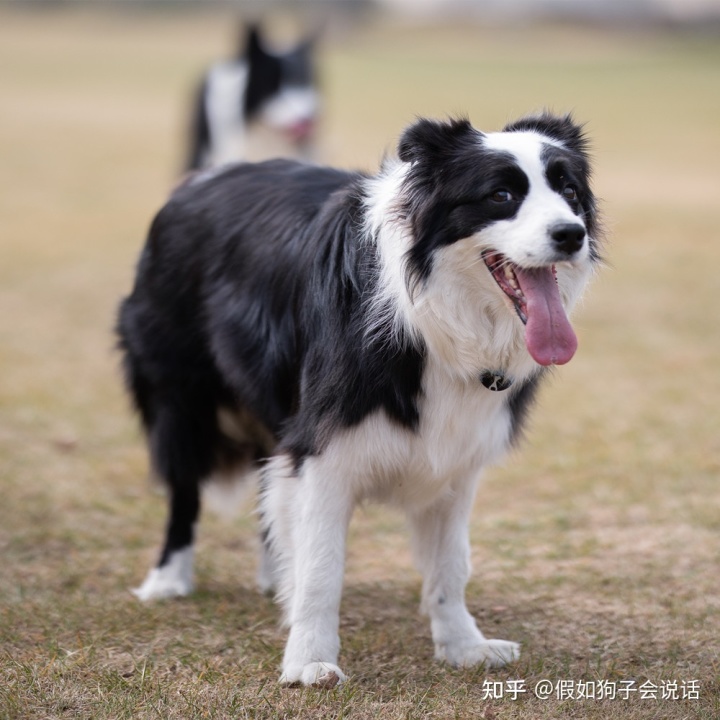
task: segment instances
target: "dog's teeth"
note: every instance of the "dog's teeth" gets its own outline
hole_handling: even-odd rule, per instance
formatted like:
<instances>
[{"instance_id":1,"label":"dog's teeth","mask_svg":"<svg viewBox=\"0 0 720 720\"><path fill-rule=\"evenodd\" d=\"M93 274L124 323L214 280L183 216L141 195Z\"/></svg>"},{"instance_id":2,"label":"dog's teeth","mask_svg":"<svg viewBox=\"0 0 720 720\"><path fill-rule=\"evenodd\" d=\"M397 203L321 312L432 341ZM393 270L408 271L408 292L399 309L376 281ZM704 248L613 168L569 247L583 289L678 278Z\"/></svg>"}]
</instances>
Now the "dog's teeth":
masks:
<instances>
[{"instance_id":1,"label":"dog's teeth","mask_svg":"<svg viewBox=\"0 0 720 720\"><path fill-rule=\"evenodd\" d=\"M511 287L515 289L519 289L519 288L515 274L511 267L507 264L504 268L504 274L506 279Z\"/></svg>"}]
</instances>

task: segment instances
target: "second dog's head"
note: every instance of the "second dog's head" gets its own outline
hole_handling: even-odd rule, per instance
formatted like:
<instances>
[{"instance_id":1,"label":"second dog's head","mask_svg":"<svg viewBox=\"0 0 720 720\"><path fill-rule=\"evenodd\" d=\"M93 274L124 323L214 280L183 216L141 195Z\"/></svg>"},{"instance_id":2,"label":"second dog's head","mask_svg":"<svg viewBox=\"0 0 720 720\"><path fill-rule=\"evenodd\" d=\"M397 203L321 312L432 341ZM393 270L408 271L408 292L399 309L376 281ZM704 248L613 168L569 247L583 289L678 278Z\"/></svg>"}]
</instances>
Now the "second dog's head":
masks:
<instances>
[{"instance_id":1,"label":"second dog's head","mask_svg":"<svg viewBox=\"0 0 720 720\"><path fill-rule=\"evenodd\" d=\"M248 68L247 90L245 97L245 111L248 118L259 120L274 130L284 133L293 143L300 144L310 141L319 113L319 94L314 66L314 38L310 38L284 51L274 51L267 48L257 26L250 26L248 30L245 57Z\"/></svg>"}]
</instances>

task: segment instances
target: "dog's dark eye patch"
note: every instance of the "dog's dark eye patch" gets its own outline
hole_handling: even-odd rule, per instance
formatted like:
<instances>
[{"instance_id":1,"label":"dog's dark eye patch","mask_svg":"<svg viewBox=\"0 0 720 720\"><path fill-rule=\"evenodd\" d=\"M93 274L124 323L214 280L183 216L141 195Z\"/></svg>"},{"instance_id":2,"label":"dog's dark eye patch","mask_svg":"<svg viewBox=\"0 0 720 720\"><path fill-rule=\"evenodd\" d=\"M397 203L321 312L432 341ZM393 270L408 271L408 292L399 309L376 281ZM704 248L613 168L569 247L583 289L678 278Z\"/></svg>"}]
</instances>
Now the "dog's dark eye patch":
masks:
<instances>
[{"instance_id":1,"label":"dog's dark eye patch","mask_svg":"<svg viewBox=\"0 0 720 720\"><path fill-rule=\"evenodd\" d=\"M529 178L507 153L481 152L475 155L461 158L458 163L458 180L440 185L441 189L422 212L417 207L413 213L417 219L415 230L416 242L407 254L408 286L413 287L426 278L431 272L434 254L437 249L473 235L494 222L510 219L516 215L529 191ZM509 193L504 202L497 202L497 192Z\"/></svg>"},{"instance_id":2,"label":"dog's dark eye patch","mask_svg":"<svg viewBox=\"0 0 720 720\"><path fill-rule=\"evenodd\" d=\"M579 191L587 188L587 173L582 163L569 153L560 148L546 145L543 155L546 177L550 186L557 192L561 192L566 185L574 185Z\"/></svg>"},{"instance_id":3,"label":"dog's dark eye patch","mask_svg":"<svg viewBox=\"0 0 720 720\"><path fill-rule=\"evenodd\" d=\"M542 158L545 168L545 173L549 186L564 198L574 213L583 219L591 239L590 244L591 252L595 258L599 257L596 245L593 239L598 231L596 202L589 183L590 168L585 154L573 152L557 145L547 144L543 147ZM568 186L575 190L575 197L571 199L566 193Z\"/></svg>"},{"instance_id":4,"label":"dog's dark eye patch","mask_svg":"<svg viewBox=\"0 0 720 720\"><path fill-rule=\"evenodd\" d=\"M460 195L456 201L451 203L450 219L456 221L450 224L457 227L459 234L455 239L456 240L478 231L491 222L513 218L529 191L529 180L523 171L514 164L498 165L495 170L476 182L471 193Z\"/></svg>"},{"instance_id":5,"label":"dog's dark eye patch","mask_svg":"<svg viewBox=\"0 0 720 720\"><path fill-rule=\"evenodd\" d=\"M551 187L557 191L561 191L567 184L576 184L575 172L569 167L567 162L563 159L557 158L548 163L546 167L546 177Z\"/></svg>"},{"instance_id":6,"label":"dog's dark eye patch","mask_svg":"<svg viewBox=\"0 0 720 720\"><path fill-rule=\"evenodd\" d=\"M420 244L433 247L449 244L480 230L489 223L514 217L529 191L529 179L509 153L478 150L458 156L455 161L455 178L433 178L439 189L430 197L421 192L428 172L436 168L416 167L408 180L408 215L422 219L417 223L416 236ZM498 202L498 193L507 193L503 202ZM419 207L411 208L416 202ZM423 206L417 201L421 198Z\"/></svg>"},{"instance_id":7,"label":"dog's dark eye patch","mask_svg":"<svg viewBox=\"0 0 720 720\"><path fill-rule=\"evenodd\" d=\"M549 147L545 152L546 168L545 173L549 186L566 200L574 211L578 211L583 199L587 196L588 192L586 177L580 164L572 159L569 154L558 148Z\"/></svg>"}]
</instances>

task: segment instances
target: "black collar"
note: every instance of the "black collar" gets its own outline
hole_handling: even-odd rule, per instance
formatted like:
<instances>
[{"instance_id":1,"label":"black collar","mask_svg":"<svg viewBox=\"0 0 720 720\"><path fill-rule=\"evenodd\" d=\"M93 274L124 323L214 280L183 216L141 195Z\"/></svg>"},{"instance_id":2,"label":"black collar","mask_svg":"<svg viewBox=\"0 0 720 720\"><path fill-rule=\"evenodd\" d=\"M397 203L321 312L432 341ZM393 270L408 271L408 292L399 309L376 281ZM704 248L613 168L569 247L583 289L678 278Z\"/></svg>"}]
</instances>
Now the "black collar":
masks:
<instances>
[{"instance_id":1,"label":"black collar","mask_svg":"<svg viewBox=\"0 0 720 720\"><path fill-rule=\"evenodd\" d=\"M511 387L513 383L513 379L507 376L503 373L499 371L483 370L478 377L483 386L492 391L504 391Z\"/></svg>"}]
</instances>

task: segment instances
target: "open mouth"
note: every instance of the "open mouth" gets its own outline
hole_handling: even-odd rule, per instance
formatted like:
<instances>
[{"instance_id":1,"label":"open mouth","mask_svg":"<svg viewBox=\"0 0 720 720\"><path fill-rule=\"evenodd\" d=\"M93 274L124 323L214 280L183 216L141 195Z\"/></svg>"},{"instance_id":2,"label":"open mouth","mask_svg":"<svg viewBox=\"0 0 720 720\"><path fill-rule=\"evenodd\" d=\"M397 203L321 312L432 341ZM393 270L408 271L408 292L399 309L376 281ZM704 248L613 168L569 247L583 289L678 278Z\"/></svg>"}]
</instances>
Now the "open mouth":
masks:
<instances>
[{"instance_id":1,"label":"open mouth","mask_svg":"<svg viewBox=\"0 0 720 720\"><path fill-rule=\"evenodd\" d=\"M528 319L527 312L527 300L519 283L516 271L518 267L502 254L494 251L485 251L482 255L484 261L501 290L510 298L519 317L523 324L527 324Z\"/></svg>"},{"instance_id":2,"label":"open mouth","mask_svg":"<svg viewBox=\"0 0 720 720\"><path fill-rule=\"evenodd\" d=\"M527 348L532 357L541 365L564 364L572 358L577 347L577 339L568 319L560 294L555 265L536 268L523 268L512 262L503 254L489 249L481 254L484 262L498 286L511 301L519 318L525 326L525 340Z\"/></svg>"},{"instance_id":3,"label":"open mouth","mask_svg":"<svg viewBox=\"0 0 720 720\"><path fill-rule=\"evenodd\" d=\"M284 128L284 131L291 141L297 143L301 143L310 139L314 131L315 125L313 118L303 118L295 121Z\"/></svg>"}]
</instances>

